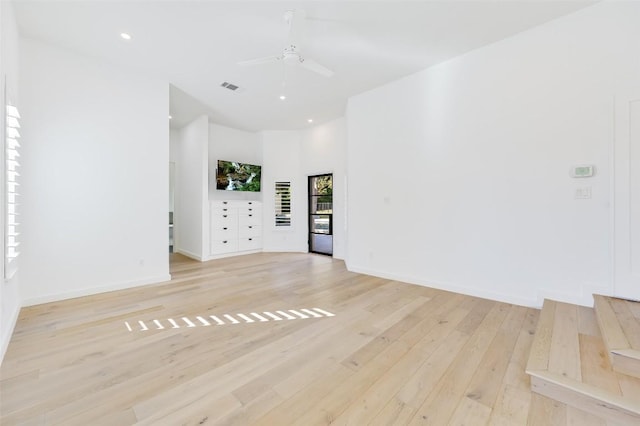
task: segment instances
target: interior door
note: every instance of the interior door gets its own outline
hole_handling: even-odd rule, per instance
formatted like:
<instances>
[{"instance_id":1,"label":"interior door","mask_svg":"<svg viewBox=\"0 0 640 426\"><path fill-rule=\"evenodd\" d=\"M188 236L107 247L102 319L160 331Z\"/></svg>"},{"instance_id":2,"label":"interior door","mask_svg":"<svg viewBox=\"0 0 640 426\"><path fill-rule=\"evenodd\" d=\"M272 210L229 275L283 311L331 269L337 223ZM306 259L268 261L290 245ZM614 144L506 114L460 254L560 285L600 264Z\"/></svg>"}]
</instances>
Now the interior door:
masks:
<instances>
[{"instance_id":1,"label":"interior door","mask_svg":"<svg viewBox=\"0 0 640 426\"><path fill-rule=\"evenodd\" d=\"M640 92L634 96L618 97L616 101L616 133L614 151L614 283L614 294L620 297L640 300Z\"/></svg>"},{"instance_id":2,"label":"interior door","mask_svg":"<svg viewBox=\"0 0 640 426\"><path fill-rule=\"evenodd\" d=\"M308 180L309 208L309 251L315 253L329 255L333 255L333 177L331 173L322 175L310 176Z\"/></svg>"}]
</instances>

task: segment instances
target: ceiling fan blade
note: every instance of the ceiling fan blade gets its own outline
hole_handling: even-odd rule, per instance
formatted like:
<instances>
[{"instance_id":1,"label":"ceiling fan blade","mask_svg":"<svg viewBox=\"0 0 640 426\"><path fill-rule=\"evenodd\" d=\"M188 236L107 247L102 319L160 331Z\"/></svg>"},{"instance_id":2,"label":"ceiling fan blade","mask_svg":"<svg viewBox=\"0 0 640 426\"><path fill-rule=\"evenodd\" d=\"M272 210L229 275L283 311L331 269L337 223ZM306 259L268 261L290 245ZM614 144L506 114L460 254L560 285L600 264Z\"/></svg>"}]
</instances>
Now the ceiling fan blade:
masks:
<instances>
[{"instance_id":1,"label":"ceiling fan blade","mask_svg":"<svg viewBox=\"0 0 640 426\"><path fill-rule=\"evenodd\" d=\"M334 73L333 71L320 64L313 60L309 59L304 59L300 58L300 66L317 73L326 77L331 77Z\"/></svg>"},{"instance_id":2,"label":"ceiling fan blade","mask_svg":"<svg viewBox=\"0 0 640 426\"><path fill-rule=\"evenodd\" d=\"M293 46L295 50L300 50L301 44L304 37L304 30L306 15L306 11L299 9L289 10L285 15L285 19L287 22L289 27L288 40L287 38L288 47Z\"/></svg>"},{"instance_id":3,"label":"ceiling fan blade","mask_svg":"<svg viewBox=\"0 0 640 426\"><path fill-rule=\"evenodd\" d=\"M267 63L275 62L282 59L282 55L275 55L271 56L253 59L238 62L238 65L245 66L255 65Z\"/></svg>"}]
</instances>

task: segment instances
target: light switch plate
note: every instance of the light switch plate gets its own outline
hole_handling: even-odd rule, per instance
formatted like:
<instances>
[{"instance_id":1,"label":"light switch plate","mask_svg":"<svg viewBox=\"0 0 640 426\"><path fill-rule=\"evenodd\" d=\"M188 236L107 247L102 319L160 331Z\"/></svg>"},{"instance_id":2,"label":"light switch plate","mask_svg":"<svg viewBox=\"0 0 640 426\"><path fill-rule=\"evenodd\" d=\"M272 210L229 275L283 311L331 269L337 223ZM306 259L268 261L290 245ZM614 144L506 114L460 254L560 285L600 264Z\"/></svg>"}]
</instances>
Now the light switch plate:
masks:
<instances>
[{"instance_id":1,"label":"light switch plate","mask_svg":"<svg viewBox=\"0 0 640 426\"><path fill-rule=\"evenodd\" d=\"M580 187L575 189L574 199L590 199L591 197L591 187Z\"/></svg>"}]
</instances>

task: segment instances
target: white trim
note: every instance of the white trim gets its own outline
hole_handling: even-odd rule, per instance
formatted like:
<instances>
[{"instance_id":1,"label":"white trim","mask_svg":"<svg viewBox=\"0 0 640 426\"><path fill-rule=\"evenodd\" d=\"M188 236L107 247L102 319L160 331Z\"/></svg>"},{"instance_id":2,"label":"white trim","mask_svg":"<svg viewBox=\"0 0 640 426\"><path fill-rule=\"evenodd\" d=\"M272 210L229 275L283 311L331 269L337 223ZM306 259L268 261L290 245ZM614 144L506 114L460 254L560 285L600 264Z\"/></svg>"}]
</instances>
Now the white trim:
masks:
<instances>
[{"instance_id":1,"label":"white trim","mask_svg":"<svg viewBox=\"0 0 640 426\"><path fill-rule=\"evenodd\" d=\"M612 266L613 292L615 296L637 300L640 299L640 282L637 276L633 276L632 263L632 248L633 241L630 233L632 228L631 217L631 173L631 158L630 153L632 148L629 131L630 119L630 103L640 101L640 90L626 90L626 94L615 97L614 110L614 128L613 165L612 174L613 180L612 203L612 209L614 220L611 231L613 238L612 254L613 260Z\"/></svg>"},{"instance_id":2,"label":"white trim","mask_svg":"<svg viewBox=\"0 0 640 426\"><path fill-rule=\"evenodd\" d=\"M203 257L199 255L186 250L181 249L177 248L174 245L174 252L177 253L181 254L192 259L197 260L201 262L207 260L207 258L203 258Z\"/></svg>"},{"instance_id":3,"label":"white trim","mask_svg":"<svg viewBox=\"0 0 640 426\"><path fill-rule=\"evenodd\" d=\"M167 274L163 275L149 277L138 280L120 282L101 286L88 288L67 292L40 296L23 300L22 307L30 306L80 297L81 297L125 289L164 282L171 281L171 274Z\"/></svg>"},{"instance_id":4,"label":"white trim","mask_svg":"<svg viewBox=\"0 0 640 426\"><path fill-rule=\"evenodd\" d=\"M309 253L308 249L305 245L304 247L294 248L289 247L287 248L273 248L263 247L263 251L265 252L274 253Z\"/></svg>"},{"instance_id":5,"label":"white trim","mask_svg":"<svg viewBox=\"0 0 640 426\"><path fill-rule=\"evenodd\" d=\"M232 257L251 254L261 253L264 250L260 249L259 249L254 250L240 251L235 252L220 254L213 255L213 254L208 256L204 261L213 260Z\"/></svg>"},{"instance_id":6,"label":"white trim","mask_svg":"<svg viewBox=\"0 0 640 426\"><path fill-rule=\"evenodd\" d=\"M501 293L497 293L477 288L464 287L459 285L409 276L390 274L385 272L347 264L347 269L350 271L368 275L372 275L378 277L422 286L437 289L488 299L495 301L529 307L536 308L540 308L541 306L537 299L527 299Z\"/></svg>"},{"instance_id":7,"label":"white trim","mask_svg":"<svg viewBox=\"0 0 640 426\"><path fill-rule=\"evenodd\" d=\"M593 307L594 300L593 298L593 294L607 294L611 292L610 286L603 286L592 284L582 284L580 287L580 291L575 293L559 292L552 290L542 288L537 290L537 302L535 307L541 308L544 302L544 299L550 299L555 301L588 307Z\"/></svg>"},{"instance_id":8,"label":"white trim","mask_svg":"<svg viewBox=\"0 0 640 426\"><path fill-rule=\"evenodd\" d=\"M7 350L17 323L21 307L18 305L14 312L11 316L10 323L10 327L7 328L7 336L1 336L2 341L0 341L0 365L1 365Z\"/></svg>"},{"instance_id":9,"label":"white trim","mask_svg":"<svg viewBox=\"0 0 640 426\"><path fill-rule=\"evenodd\" d=\"M618 107L616 97L613 96L612 120L611 139L609 145L609 187L610 193L609 216L610 225L609 246L609 270L610 285L611 289L606 293L599 294L611 294L615 291L616 275L616 212L615 208L617 200L616 195L616 140L618 130L617 125L617 113Z\"/></svg>"}]
</instances>

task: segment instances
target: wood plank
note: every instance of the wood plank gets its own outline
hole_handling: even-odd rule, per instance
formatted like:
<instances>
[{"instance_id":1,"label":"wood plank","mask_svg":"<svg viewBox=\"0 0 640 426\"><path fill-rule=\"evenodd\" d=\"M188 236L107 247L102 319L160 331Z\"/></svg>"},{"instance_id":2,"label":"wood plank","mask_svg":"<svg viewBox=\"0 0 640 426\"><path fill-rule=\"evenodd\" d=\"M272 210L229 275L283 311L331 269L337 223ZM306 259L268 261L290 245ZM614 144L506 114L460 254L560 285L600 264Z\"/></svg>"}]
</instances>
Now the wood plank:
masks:
<instances>
[{"instance_id":1,"label":"wood plank","mask_svg":"<svg viewBox=\"0 0 640 426\"><path fill-rule=\"evenodd\" d=\"M499 426L526 425L531 402L531 392L523 390L508 384L504 384L500 390L495 404L492 410L490 419L488 424Z\"/></svg>"},{"instance_id":2,"label":"wood plank","mask_svg":"<svg viewBox=\"0 0 640 426\"><path fill-rule=\"evenodd\" d=\"M512 353L522 325L526 311L526 309L518 307L511 307L508 315L477 368L475 373L465 392L467 398L470 398L490 408L494 406L499 391L509 363L511 358L508 354Z\"/></svg>"},{"instance_id":3,"label":"wood plank","mask_svg":"<svg viewBox=\"0 0 640 426\"><path fill-rule=\"evenodd\" d=\"M607 422L601 418L592 414L571 406L567 406L567 426L607 426Z\"/></svg>"},{"instance_id":4,"label":"wood plank","mask_svg":"<svg viewBox=\"0 0 640 426\"><path fill-rule=\"evenodd\" d=\"M594 295L594 307L602 336L608 351L610 352L616 349L625 349L630 347L628 340L618 321L617 317L613 308L610 303L610 298L600 295Z\"/></svg>"},{"instance_id":5,"label":"wood plank","mask_svg":"<svg viewBox=\"0 0 640 426\"><path fill-rule=\"evenodd\" d=\"M609 354L614 369L618 372L638 378L640 378L640 353L635 350L629 349L615 350Z\"/></svg>"},{"instance_id":6,"label":"wood plank","mask_svg":"<svg viewBox=\"0 0 640 426\"><path fill-rule=\"evenodd\" d=\"M603 418L623 424L640 424L640 401L627 399L619 396L613 396L608 392L589 385L584 384L555 373L543 372L531 376L532 391Z\"/></svg>"},{"instance_id":7,"label":"wood plank","mask_svg":"<svg viewBox=\"0 0 640 426\"><path fill-rule=\"evenodd\" d=\"M488 424L491 413L491 408L471 398L465 397L462 400L448 423L448 425L454 426L482 426Z\"/></svg>"},{"instance_id":8,"label":"wood plank","mask_svg":"<svg viewBox=\"0 0 640 426\"><path fill-rule=\"evenodd\" d=\"M595 312L596 311L592 308L581 306L577 306L578 314L578 332L581 334L599 337L601 337L601 335L596 316Z\"/></svg>"},{"instance_id":9,"label":"wood plank","mask_svg":"<svg viewBox=\"0 0 640 426\"><path fill-rule=\"evenodd\" d=\"M635 318L639 321L640 321L640 302L636 301L627 301L628 307L631 312Z\"/></svg>"},{"instance_id":10,"label":"wood plank","mask_svg":"<svg viewBox=\"0 0 640 426\"><path fill-rule=\"evenodd\" d=\"M420 341L416 342L402 359L391 368L373 385L365 392L361 394L360 399L363 403L357 404L352 404L336 418L336 422L350 424L367 424L374 421L380 421L379 413L393 396L420 371L421 366L428 362L429 357L436 351L437 347L432 344L450 333L465 316L467 312L458 308L445 314L435 309L431 318L434 324L430 330ZM417 325L414 329L419 329L421 325ZM440 307L447 307L442 303Z\"/></svg>"},{"instance_id":11,"label":"wood plank","mask_svg":"<svg viewBox=\"0 0 640 426\"><path fill-rule=\"evenodd\" d=\"M554 321L556 309L556 302L551 300L545 299L539 318L535 334L535 338L532 344L526 370L530 371L547 370L549 365L549 357L552 340Z\"/></svg>"},{"instance_id":12,"label":"wood plank","mask_svg":"<svg viewBox=\"0 0 640 426\"><path fill-rule=\"evenodd\" d=\"M415 414L418 409L426 399L435 389L436 384L442 380L459 353L471 336L456 330L454 330L443 339L439 343L434 351L403 385L375 417L383 424L407 424Z\"/></svg>"},{"instance_id":13,"label":"wood plank","mask_svg":"<svg viewBox=\"0 0 640 426\"><path fill-rule=\"evenodd\" d=\"M422 405L418 409L409 424L427 423L437 425L446 423L450 418L464 395L464 391L468 386L474 372L477 368L495 337L501 325L504 321L508 313L509 305L496 303L493 308L484 318L474 333L466 343L448 370L446 375L441 379Z\"/></svg>"},{"instance_id":14,"label":"wood plank","mask_svg":"<svg viewBox=\"0 0 640 426\"><path fill-rule=\"evenodd\" d=\"M528 309L526 314L525 319L517 340L502 383L524 391L530 391L530 383L528 374L526 372L526 367L528 362L531 349L535 336L535 332L540 312L540 310Z\"/></svg>"},{"instance_id":15,"label":"wood plank","mask_svg":"<svg viewBox=\"0 0 640 426\"><path fill-rule=\"evenodd\" d=\"M551 345L549 353L549 360L548 371L559 374L563 376L574 380L581 381L580 348L578 334L577 307L566 303L556 302L556 311Z\"/></svg>"},{"instance_id":16,"label":"wood plank","mask_svg":"<svg viewBox=\"0 0 640 426\"><path fill-rule=\"evenodd\" d=\"M640 379L630 376L618 373L616 373L617 380L621 390L622 395L632 400L640 400Z\"/></svg>"},{"instance_id":17,"label":"wood plank","mask_svg":"<svg viewBox=\"0 0 640 426\"><path fill-rule=\"evenodd\" d=\"M602 338L580 334L580 351L582 375L582 382L599 388L615 395L622 395L618 381L614 373L606 353Z\"/></svg>"},{"instance_id":18,"label":"wood plank","mask_svg":"<svg viewBox=\"0 0 640 426\"><path fill-rule=\"evenodd\" d=\"M311 424L330 420L355 424L408 424L420 409L441 410L448 420L464 423L488 419L495 412L495 422L527 418L529 407L524 368L538 313L533 310L429 288L353 273L339 260L301 253L262 253L201 263L172 254L172 281L27 308L23 310L0 371L0 424L234 424ZM160 319L244 313L309 308L329 309L335 317L273 321L129 332L123 323ZM358 368L345 367L344 360L360 359ZM482 395L474 400L465 393Z\"/></svg>"},{"instance_id":19,"label":"wood plank","mask_svg":"<svg viewBox=\"0 0 640 426\"><path fill-rule=\"evenodd\" d=\"M171 408L167 409L160 409L155 413L146 417L135 423L136 425L145 426L153 426L159 424L170 424L193 425L218 422L222 418L243 405L231 395L228 394L221 397L205 395L179 410Z\"/></svg>"},{"instance_id":20,"label":"wood plank","mask_svg":"<svg viewBox=\"0 0 640 426\"><path fill-rule=\"evenodd\" d=\"M640 321L633 314L630 308L630 304L636 304L639 302L632 302L621 299L614 298L610 298L611 307L612 307L616 315L619 324L626 338L630 348L640 351Z\"/></svg>"},{"instance_id":21,"label":"wood plank","mask_svg":"<svg viewBox=\"0 0 640 426\"><path fill-rule=\"evenodd\" d=\"M567 405L560 402L542 395L533 393L531 401L531 406L527 421L527 426L536 426L565 425L567 420Z\"/></svg>"}]
</instances>

